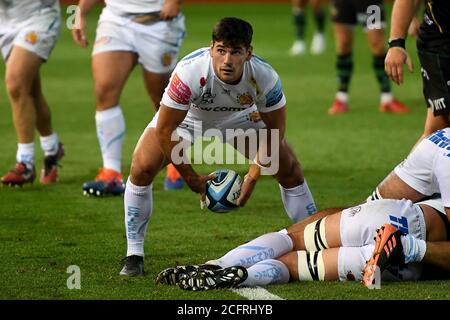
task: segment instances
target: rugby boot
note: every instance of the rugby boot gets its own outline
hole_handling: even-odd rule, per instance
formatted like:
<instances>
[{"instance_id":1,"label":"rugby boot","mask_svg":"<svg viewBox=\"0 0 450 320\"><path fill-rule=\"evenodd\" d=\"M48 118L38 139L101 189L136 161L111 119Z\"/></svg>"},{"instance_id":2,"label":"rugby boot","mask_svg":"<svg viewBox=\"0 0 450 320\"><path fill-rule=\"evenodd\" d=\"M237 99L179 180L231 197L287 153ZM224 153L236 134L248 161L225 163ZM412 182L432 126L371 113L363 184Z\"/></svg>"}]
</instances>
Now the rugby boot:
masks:
<instances>
[{"instance_id":1,"label":"rugby boot","mask_svg":"<svg viewBox=\"0 0 450 320\"><path fill-rule=\"evenodd\" d=\"M394 98L393 100L387 103L380 104L379 110L381 111L379 112L394 113L406 113L410 111L408 107L400 102Z\"/></svg>"},{"instance_id":2,"label":"rugby boot","mask_svg":"<svg viewBox=\"0 0 450 320\"><path fill-rule=\"evenodd\" d=\"M17 162L11 170L0 179L2 184L10 186L21 186L27 183L33 183L35 176L35 169L34 165L31 169L27 167L25 163L21 162Z\"/></svg>"},{"instance_id":3,"label":"rugby boot","mask_svg":"<svg viewBox=\"0 0 450 320\"><path fill-rule=\"evenodd\" d=\"M99 173L95 179L95 181L87 182L83 184L83 194L89 196L96 196L98 197L106 195L111 195L115 196L119 195L123 195L125 190L125 186L123 182L123 178L122 174L114 170L106 168L99 169Z\"/></svg>"},{"instance_id":4,"label":"rugby boot","mask_svg":"<svg viewBox=\"0 0 450 320\"><path fill-rule=\"evenodd\" d=\"M338 99L335 99L333 102L332 106L328 109L328 114L330 115L334 115L348 112L349 108L348 103L342 101Z\"/></svg>"},{"instance_id":5,"label":"rugby boot","mask_svg":"<svg viewBox=\"0 0 450 320\"><path fill-rule=\"evenodd\" d=\"M127 257L121 260L125 262L125 264L120 272L120 275L129 276L143 276L145 275L144 268L144 260L142 256L134 255L127 256Z\"/></svg>"},{"instance_id":6,"label":"rugby boot","mask_svg":"<svg viewBox=\"0 0 450 320\"><path fill-rule=\"evenodd\" d=\"M216 270L220 269L220 266L207 264L203 264L201 265L195 265L179 266L167 268L160 272L157 277L155 283L159 284L178 285L181 275L188 273L197 272L204 269L209 270Z\"/></svg>"},{"instance_id":7,"label":"rugby boot","mask_svg":"<svg viewBox=\"0 0 450 320\"><path fill-rule=\"evenodd\" d=\"M375 246L374 251L370 259L367 263L363 271L362 281L365 286L370 288L375 282L375 275L378 267L380 276L386 268L392 265L393 266L403 265L405 260L404 256L402 243L400 237L405 234L390 224L384 224L381 228L377 230L377 234L375 238Z\"/></svg>"},{"instance_id":8,"label":"rugby boot","mask_svg":"<svg viewBox=\"0 0 450 320\"><path fill-rule=\"evenodd\" d=\"M62 143L59 143L57 153L54 155L45 156L44 161L44 167L41 171L40 179L40 183L45 184L50 184L56 182L58 178L58 163L62 158L65 154L65 151Z\"/></svg>"},{"instance_id":9,"label":"rugby boot","mask_svg":"<svg viewBox=\"0 0 450 320\"><path fill-rule=\"evenodd\" d=\"M178 171L173 164L168 164L167 167L166 176L164 182L164 189L167 190L175 190L183 188L184 184L184 181L182 177Z\"/></svg>"},{"instance_id":10,"label":"rugby boot","mask_svg":"<svg viewBox=\"0 0 450 320\"><path fill-rule=\"evenodd\" d=\"M217 289L236 287L247 279L248 275L247 269L241 266L233 266L228 268L212 270L201 268L195 271L185 273L180 275L178 284L181 289L195 291L203 291Z\"/></svg>"}]
</instances>

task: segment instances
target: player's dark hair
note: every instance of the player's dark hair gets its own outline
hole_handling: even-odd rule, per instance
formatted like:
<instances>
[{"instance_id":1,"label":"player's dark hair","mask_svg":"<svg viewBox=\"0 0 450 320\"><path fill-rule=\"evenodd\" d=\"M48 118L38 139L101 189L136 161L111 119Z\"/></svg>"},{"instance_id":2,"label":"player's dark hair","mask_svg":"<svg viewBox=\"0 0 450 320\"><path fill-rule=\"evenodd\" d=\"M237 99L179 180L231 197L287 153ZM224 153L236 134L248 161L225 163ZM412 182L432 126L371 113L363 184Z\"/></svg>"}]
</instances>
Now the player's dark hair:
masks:
<instances>
[{"instance_id":1,"label":"player's dark hair","mask_svg":"<svg viewBox=\"0 0 450 320\"><path fill-rule=\"evenodd\" d=\"M241 19L233 17L227 17L220 20L215 26L212 33L212 38L213 42L223 42L225 46L236 47L243 45L248 49L251 45L252 37L253 33L253 29L251 25L247 22Z\"/></svg>"}]
</instances>

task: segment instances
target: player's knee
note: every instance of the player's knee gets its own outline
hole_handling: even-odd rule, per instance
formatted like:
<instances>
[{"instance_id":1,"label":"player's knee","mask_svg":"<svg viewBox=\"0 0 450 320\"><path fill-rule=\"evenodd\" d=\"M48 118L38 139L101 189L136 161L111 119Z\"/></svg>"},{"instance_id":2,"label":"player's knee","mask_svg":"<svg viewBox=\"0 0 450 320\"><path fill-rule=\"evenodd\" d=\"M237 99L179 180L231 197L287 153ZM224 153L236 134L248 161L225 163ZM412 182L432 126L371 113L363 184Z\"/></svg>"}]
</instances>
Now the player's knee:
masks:
<instances>
[{"instance_id":1,"label":"player's knee","mask_svg":"<svg viewBox=\"0 0 450 320\"><path fill-rule=\"evenodd\" d=\"M325 225L327 217L326 216L322 218L311 223L306 226L303 233L305 248L306 251L317 251L329 248L329 246L327 242L326 235Z\"/></svg>"},{"instance_id":2,"label":"player's knee","mask_svg":"<svg viewBox=\"0 0 450 320\"><path fill-rule=\"evenodd\" d=\"M30 87L21 77L14 74L11 74L7 73L5 78L5 82L8 94L11 98L11 99L15 100L19 99L25 95L30 93Z\"/></svg>"},{"instance_id":3,"label":"player's knee","mask_svg":"<svg viewBox=\"0 0 450 320\"><path fill-rule=\"evenodd\" d=\"M159 165L152 164L148 159L139 152L133 154L132 161L130 171L130 175L133 181L140 185L148 185L152 183L155 177L159 170Z\"/></svg>"},{"instance_id":4,"label":"player's knee","mask_svg":"<svg viewBox=\"0 0 450 320\"><path fill-rule=\"evenodd\" d=\"M281 262L288 268L291 280L292 279L298 279L297 255L297 251L292 251L276 259Z\"/></svg>"},{"instance_id":5,"label":"player's knee","mask_svg":"<svg viewBox=\"0 0 450 320\"><path fill-rule=\"evenodd\" d=\"M95 84L95 94L96 98L97 106L106 110L108 107L112 107L118 104L118 100L120 95L120 88L112 82L108 81L97 81Z\"/></svg>"}]
</instances>

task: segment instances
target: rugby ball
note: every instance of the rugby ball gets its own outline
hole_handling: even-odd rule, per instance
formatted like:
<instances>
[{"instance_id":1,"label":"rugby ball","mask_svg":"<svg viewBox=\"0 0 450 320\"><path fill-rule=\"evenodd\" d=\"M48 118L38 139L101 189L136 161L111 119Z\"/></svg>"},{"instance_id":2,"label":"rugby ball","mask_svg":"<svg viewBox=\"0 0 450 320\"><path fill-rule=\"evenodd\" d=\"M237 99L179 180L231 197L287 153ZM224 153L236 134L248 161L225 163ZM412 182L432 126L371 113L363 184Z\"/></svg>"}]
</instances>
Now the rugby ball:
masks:
<instances>
[{"instance_id":1,"label":"rugby ball","mask_svg":"<svg viewBox=\"0 0 450 320\"><path fill-rule=\"evenodd\" d=\"M215 178L207 182L206 189L206 204L209 210L218 213L226 213L237 209L240 207L235 203L239 197L242 183L241 177L234 170L222 169L214 171Z\"/></svg>"}]
</instances>

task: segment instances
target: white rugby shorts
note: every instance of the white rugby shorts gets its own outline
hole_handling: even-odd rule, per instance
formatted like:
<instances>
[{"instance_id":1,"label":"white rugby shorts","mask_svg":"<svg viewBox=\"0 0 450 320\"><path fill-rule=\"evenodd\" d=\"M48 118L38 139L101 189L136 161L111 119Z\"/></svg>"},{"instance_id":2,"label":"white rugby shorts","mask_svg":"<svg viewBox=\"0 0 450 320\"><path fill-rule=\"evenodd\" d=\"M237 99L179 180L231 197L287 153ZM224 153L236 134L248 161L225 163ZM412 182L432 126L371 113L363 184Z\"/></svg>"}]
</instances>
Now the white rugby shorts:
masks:
<instances>
[{"instance_id":1,"label":"white rugby shorts","mask_svg":"<svg viewBox=\"0 0 450 320\"><path fill-rule=\"evenodd\" d=\"M121 16L114 13L106 6L103 10L99 20L96 32L96 38L92 54L94 55L105 52L118 51L131 51L138 55L138 62L142 65L145 70L155 73L168 73L173 70L177 62L179 52L185 33L185 29L184 16L181 14L169 21L159 21L148 24L141 24L132 21L132 16Z\"/></svg>"},{"instance_id":2,"label":"white rugby shorts","mask_svg":"<svg viewBox=\"0 0 450 320\"><path fill-rule=\"evenodd\" d=\"M403 232L411 235L419 239L426 240L426 229L425 220L421 208L417 205L408 200L404 200L383 199L362 204L342 211L340 223L340 231L342 247L340 251L338 261L339 275L341 280L346 280L347 271L351 269L351 265L360 263L362 267L373 252L376 230L385 224L391 224ZM382 278L386 280L416 280L420 277L422 268L415 263L403 268L392 268L388 269L382 274ZM345 248L355 248L360 247L357 251L363 256L359 257L355 256L354 250ZM355 262L355 259L360 261Z\"/></svg>"},{"instance_id":3,"label":"white rugby shorts","mask_svg":"<svg viewBox=\"0 0 450 320\"><path fill-rule=\"evenodd\" d=\"M47 61L56 43L60 33L60 11L53 8L47 8L38 12L27 19L17 24L3 24L0 27L0 46L4 60L7 60L14 46L18 46L36 54L37 55Z\"/></svg>"}]
</instances>

